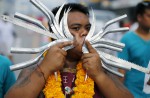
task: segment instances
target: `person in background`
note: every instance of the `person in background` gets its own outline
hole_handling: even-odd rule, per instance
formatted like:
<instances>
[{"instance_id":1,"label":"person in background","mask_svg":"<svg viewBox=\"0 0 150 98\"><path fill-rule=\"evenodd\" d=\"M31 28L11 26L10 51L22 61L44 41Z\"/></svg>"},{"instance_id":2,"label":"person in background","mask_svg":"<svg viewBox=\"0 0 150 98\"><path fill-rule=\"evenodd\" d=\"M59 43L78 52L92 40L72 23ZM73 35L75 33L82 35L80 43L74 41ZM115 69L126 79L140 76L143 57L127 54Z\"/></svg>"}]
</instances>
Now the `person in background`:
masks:
<instances>
[{"instance_id":1,"label":"person in background","mask_svg":"<svg viewBox=\"0 0 150 98\"><path fill-rule=\"evenodd\" d=\"M11 52L10 54L10 49L11 47L14 43L16 36L17 38L17 33L16 35L13 24L10 23L2 20L0 20L0 53L3 55L8 56L8 57L13 63L13 58ZM6 12L3 14L8 16L9 14Z\"/></svg>"},{"instance_id":2,"label":"person in background","mask_svg":"<svg viewBox=\"0 0 150 98\"><path fill-rule=\"evenodd\" d=\"M130 31L125 34L121 40L122 43L125 43L125 47L122 52L118 53L118 57L136 64L139 65L141 65L143 67L149 67L148 64L150 60L150 1L141 1L136 7L136 16L138 24L139 24L137 29L134 31ZM136 70L127 71L121 70L118 71L126 75L125 76L125 77L120 79L129 90L134 96L134 98L150 98L150 90L148 92L146 89L148 87L150 89L149 81L149 75L147 75Z\"/></svg>"},{"instance_id":3,"label":"person in background","mask_svg":"<svg viewBox=\"0 0 150 98\"><path fill-rule=\"evenodd\" d=\"M58 43L50 48L47 53L42 62L36 66L30 67L22 71L17 81L14 85L7 93L4 98L60 98L105 98L133 98L132 94L121 84L119 80L112 75L110 75L104 71L104 70L101 65L101 61L98 53L97 52L91 45L87 40L86 43L89 53L86 54L82 53L82 47L84 43L85 38L87 35L91 27L91 25L89 21L89 12L87 8L80 4L72 3L67 3L69 4L65 4L60 16L60 21L63 16L64 11L68 9L68 8L72 8L71 9L68 16L68 26L69 30L73 36L75 40L64 42ZM62 48L66 46L72 45L75 47L65 52ZM59 6L52 11L55 15L59 8ZM84 78L86 74L87 73L89 77L85 82ZM58 71L57 76L57 80L53 73ZM43 96L41 96L41 92L45 92Z\"/></svg>"},{"instance_id":4,"label":"person in background","mask_svg":"<svg viewBox=\"0 0 150 98\"><path fill-rule=\"evenodd\" d=\"M0 98L4 98L4 96L11 86L15 83L16 79L14 73L10 71L9 66L10 68L11 63L12 64L10 60L5 56L0 55Z\"/></svg>"}]
</instances>

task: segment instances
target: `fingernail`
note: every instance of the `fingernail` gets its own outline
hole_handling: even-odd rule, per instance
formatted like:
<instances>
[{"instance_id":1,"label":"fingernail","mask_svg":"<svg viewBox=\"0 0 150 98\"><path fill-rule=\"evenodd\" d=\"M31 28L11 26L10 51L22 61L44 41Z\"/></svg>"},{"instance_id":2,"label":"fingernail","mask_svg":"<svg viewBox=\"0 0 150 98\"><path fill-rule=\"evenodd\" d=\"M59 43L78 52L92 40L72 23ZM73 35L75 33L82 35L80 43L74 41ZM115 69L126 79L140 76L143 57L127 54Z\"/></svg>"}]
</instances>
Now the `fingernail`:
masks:
<instances>
[{"instance_id":1,"label":"fingernail","mask_svg":"<svg viewBox=\"0 0 150 98\"><path fill-rule=\"evenodd\" d=\"M76 46L72 45L70 47L74 48Z\"/></svg>"},{"instance_id":2,"label":"fingernail","mask_svg":"<svg viewBox=\"0 0 150 98\"><path fill-rule=\"evenodd\" d=\"M73 44L73 41L71 41L71 44Z\"/></svg>"}]
</instances>

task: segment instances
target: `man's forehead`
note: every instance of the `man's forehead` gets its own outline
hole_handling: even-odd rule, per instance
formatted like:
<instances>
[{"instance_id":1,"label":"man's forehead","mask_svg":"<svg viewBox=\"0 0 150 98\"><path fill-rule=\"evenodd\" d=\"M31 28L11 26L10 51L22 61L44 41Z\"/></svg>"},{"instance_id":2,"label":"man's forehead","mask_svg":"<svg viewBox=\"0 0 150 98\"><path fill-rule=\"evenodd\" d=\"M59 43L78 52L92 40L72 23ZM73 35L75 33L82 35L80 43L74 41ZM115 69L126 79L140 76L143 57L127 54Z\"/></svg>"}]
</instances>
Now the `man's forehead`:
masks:
<instances>
[{"instance_id":1,"label":"man's forehead","mask_svg":"<svg viewBox=\"0 0 150 98\"><path fill-rule=\"evenodd\" d=\"M74 23L69 26L79 26L83 25L78 23ZM91 24L89 23L87 23L86 26L91 26Z\"/></svg>"},{"instance_id":2,"label":"man's forehead","mask_svg":"<svg viewBox=\"0 0 150 98\"><path fill-rule=\"evenodd\" d=\"M150 13L150 9L145 9L145 13L149 14Z\"/></svg>"},{"instance_id":3,"label":"man's forehead","mask_svg":"<svg viewBox=\"0 0 150 98\"><path fill-rule=\"evenodd\" d=\"M74 24L78 25L79 24L84 24L82 23L86 24L90 24L89 21L89 17L86 15L80 12L70 12L68 15L68 24L71 23L69 24Z\"/></svg>"}]
</instances>

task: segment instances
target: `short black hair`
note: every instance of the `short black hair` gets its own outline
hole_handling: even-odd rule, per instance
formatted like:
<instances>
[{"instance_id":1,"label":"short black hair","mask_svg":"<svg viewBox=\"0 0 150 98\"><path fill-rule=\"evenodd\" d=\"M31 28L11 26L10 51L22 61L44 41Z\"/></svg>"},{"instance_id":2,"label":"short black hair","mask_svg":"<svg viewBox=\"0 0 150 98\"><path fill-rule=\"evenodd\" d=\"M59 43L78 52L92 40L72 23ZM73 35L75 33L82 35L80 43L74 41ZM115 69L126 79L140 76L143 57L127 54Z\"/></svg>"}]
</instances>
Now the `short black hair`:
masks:
<instances>
[{"instance_id":1,"label":"short black hair","mask_svg":"<svg viewBox=\"0 0 150 98\"><path fill-rule=\"evenodd\" d=\"M139 3L138 3L135 9L135 16L137 17L139 15L143 15L144 14L146 9L150 9L150 1L144 1Z\"/></svg>"},{"instance_id":2,"label":"short black hair","mask_svg":"<svg viewBox=\"0 0 150 98\"><path fill-rule=\"evenodd\" d=\"M60 14L59 21L59 23L62 18L65 11L69 8L71 8L70 12L78 11L88 16L89 16L89 11L88 7L82 5L77 3L69 3L65 4ZM59 10L60 6L55 8L52 10L52 12L55 16L58 10Z\"/></svg>"}]
</instances>

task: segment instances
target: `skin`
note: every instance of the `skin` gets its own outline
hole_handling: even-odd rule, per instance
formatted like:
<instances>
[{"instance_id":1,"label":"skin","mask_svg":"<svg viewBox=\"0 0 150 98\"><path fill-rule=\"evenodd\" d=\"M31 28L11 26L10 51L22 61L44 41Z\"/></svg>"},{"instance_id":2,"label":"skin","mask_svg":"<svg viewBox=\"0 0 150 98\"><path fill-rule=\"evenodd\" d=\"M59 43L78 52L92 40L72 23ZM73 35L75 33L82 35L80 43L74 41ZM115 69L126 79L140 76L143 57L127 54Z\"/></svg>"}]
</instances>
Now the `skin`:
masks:
<instances>
[{"instance_id":1,"label":"skin","mask_svg":"<svg viewBox=\"0 0 150 98\"><path fill-rule=\"evenodd\" d=\"M150 9L146 9L143 15L140 15L140 13L137 17L137 21L138 19L139 26L136 30L135 33L139 35L142 39L146 41L146 40L150 40ZM120 72L124 74L127 72L124 70L119 69L119 73ZM120 81L123 82L124 82L124 78L120 78ZM148 82L149 84L150 82L150 78Z\"/></svg>"},{"instance_id":2,"label":"skin","mask_svg":"<svg viewBox=\"0 0 150 98\"><path fill-rule=\"evenodd\" d=\"M125 89L121 83L116 80L118 79L108 75L104 72L104 71L101 66L101 61L99 56L96 50L92 47L88 41L86 41L86 44L89 51L89 53L83 54L82 51L82 46L84 42L85 38L88 33L90 28L89 17L81 12L76 11L74 12L70 12L68 17L68 21L69 29L71 33L74 37L74 41L72 42L66 42L60 43L54 46L49 49L47 54L44 59L39 66L44 74L45 79L47 79L49 75L55 72L56 71L60 70L64 67L75 68L80 59L83 63L83 67L87 72L88 76L92 78L95 82L103 95L107 98L133 98L133 97L130 92L126 89ZM45 82L42 75L38 68L34 67L35 68L30 68L24 69L24 71L20 74L19 78L16 83L8 92L5 97L6 98L17 98L37 98L42 90L45 84ZM62 49L64 47L72 44L76 47L72 49L67 51L67 52ZM59 58L59 63L58 61ZM45 97L40 97L43 98Z\"/></svg>"}]
</instances>

